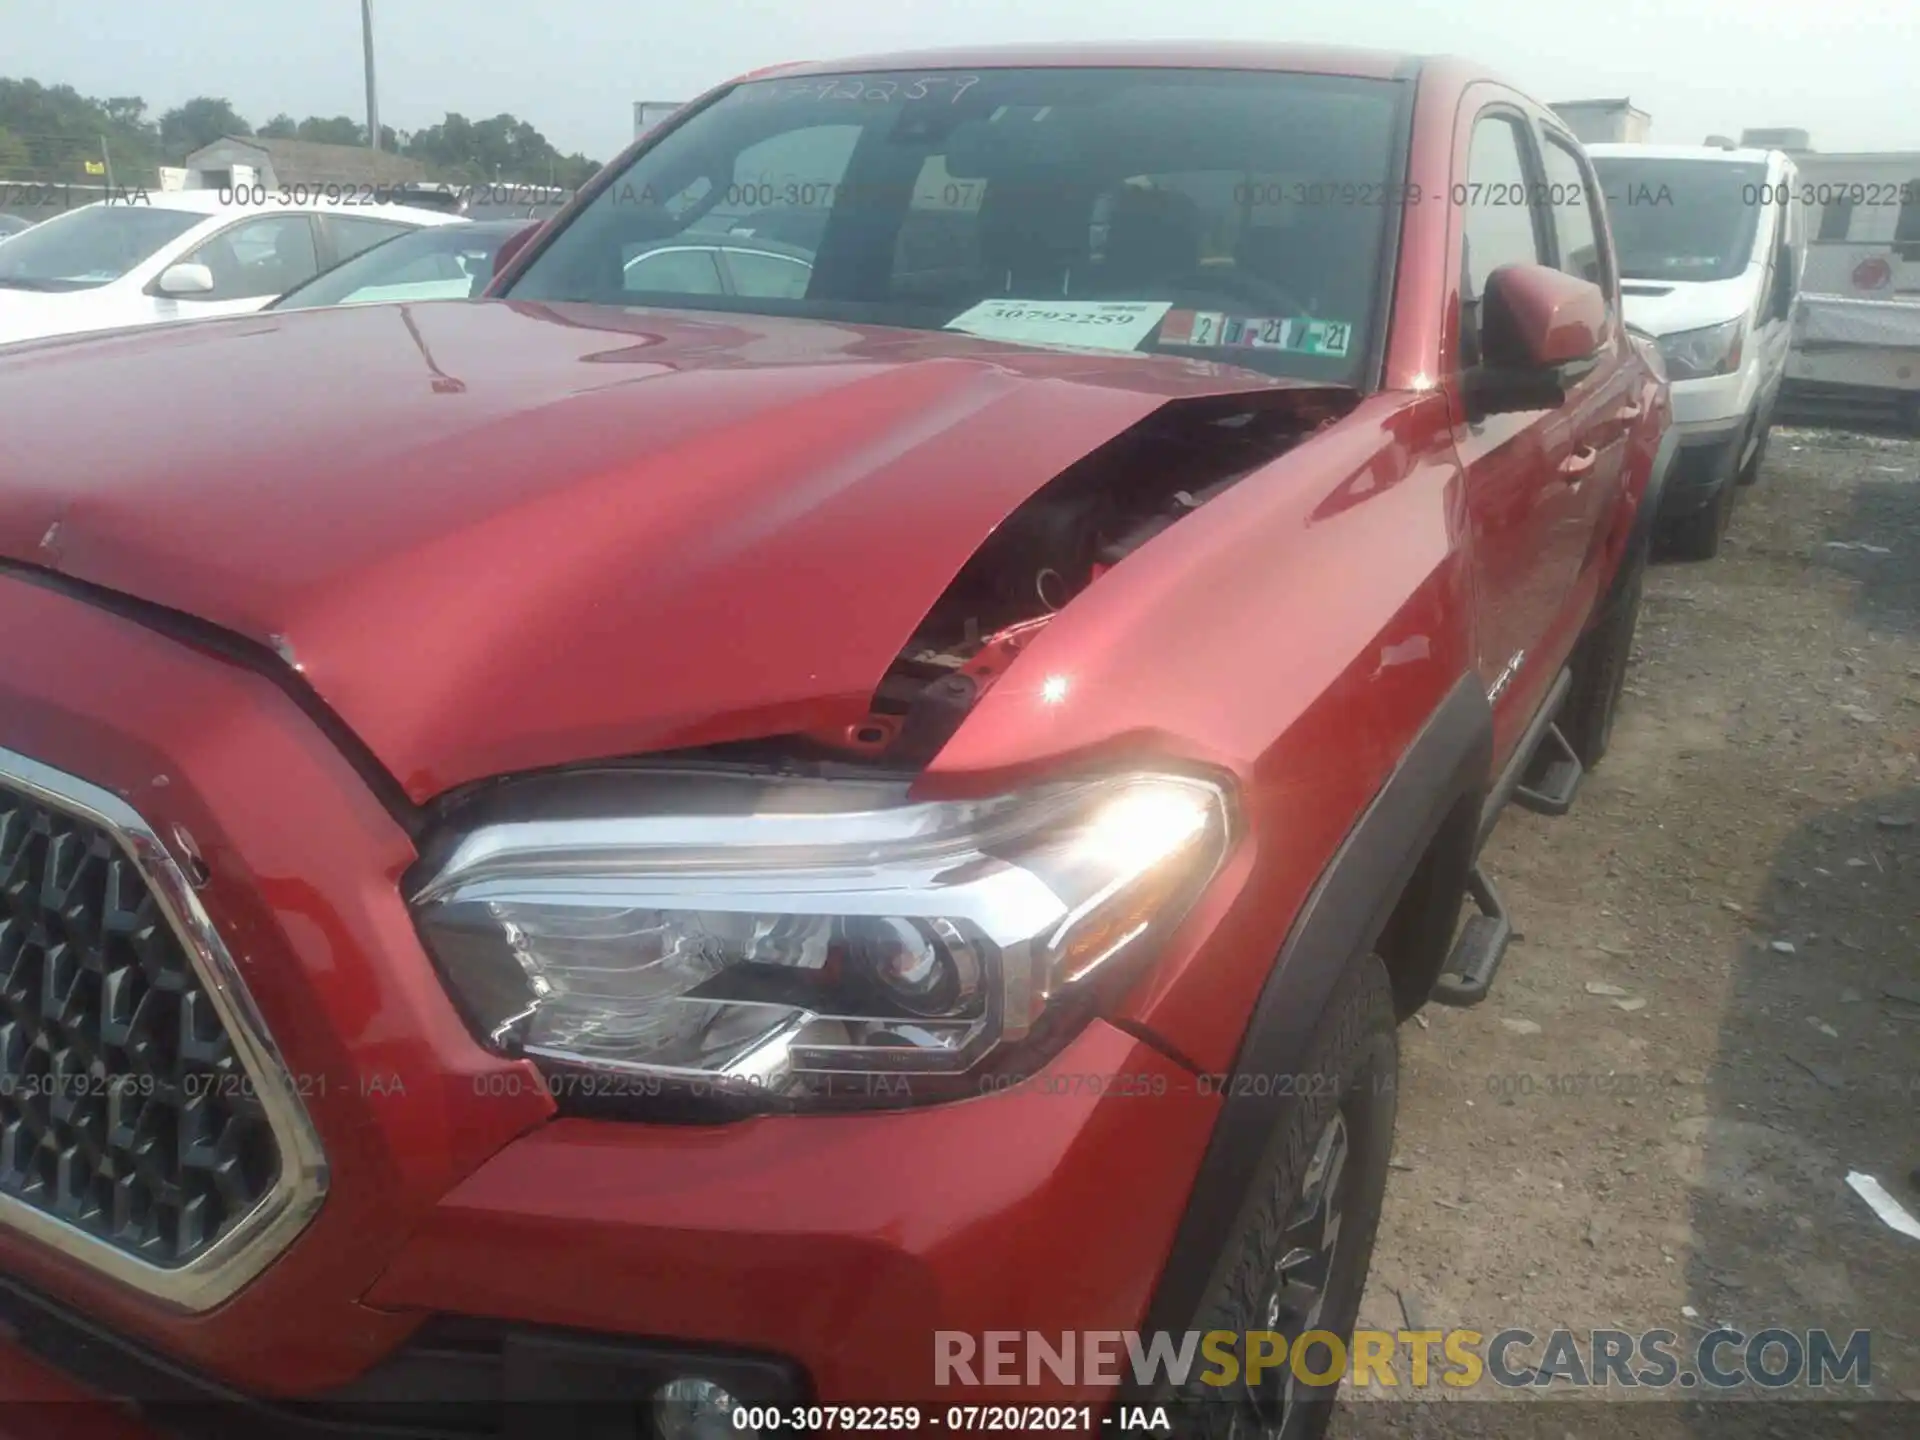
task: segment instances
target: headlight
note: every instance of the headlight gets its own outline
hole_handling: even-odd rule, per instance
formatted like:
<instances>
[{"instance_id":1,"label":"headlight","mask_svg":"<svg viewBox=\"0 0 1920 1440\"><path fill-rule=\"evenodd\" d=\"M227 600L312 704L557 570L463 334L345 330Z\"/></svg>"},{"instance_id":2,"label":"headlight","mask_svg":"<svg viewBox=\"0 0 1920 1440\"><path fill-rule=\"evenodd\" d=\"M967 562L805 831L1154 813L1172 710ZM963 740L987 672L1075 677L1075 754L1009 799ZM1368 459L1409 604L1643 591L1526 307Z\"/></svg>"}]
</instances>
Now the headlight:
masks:
<instances>
[{"instance_id":1,"label":"headlight","mask_svg":"<svg viewBox=\"0 0 1920 1440\"><path fill-rule=\"evenodd\" d=\"M1739 369L1746 321L1742 318L1705 328L1670 334L1660 338L1658 344L1672 380L1680 381L1732 373Z\"/></svg>"},{"instance_id":2,"label":"headlight","mask_svg":"<svg viewBox=\"0 0 1920 1440\"><path fill-rule=\"evenodd\" d=\"M529 1058L575 1093L662 1094L787 1106L953 1097L989 1063L1000 1075L1070 1029L1102 984L1180 919L1218 868L1228 848L1228 795L1216 783L1169 773L1127 773L969 802L906 803L901 785L605 771L552 796L542 817L483 820L427 859L433 872L412 898L423 937L475 1029L497 1050Z\"/></svg>"}]
</instances>

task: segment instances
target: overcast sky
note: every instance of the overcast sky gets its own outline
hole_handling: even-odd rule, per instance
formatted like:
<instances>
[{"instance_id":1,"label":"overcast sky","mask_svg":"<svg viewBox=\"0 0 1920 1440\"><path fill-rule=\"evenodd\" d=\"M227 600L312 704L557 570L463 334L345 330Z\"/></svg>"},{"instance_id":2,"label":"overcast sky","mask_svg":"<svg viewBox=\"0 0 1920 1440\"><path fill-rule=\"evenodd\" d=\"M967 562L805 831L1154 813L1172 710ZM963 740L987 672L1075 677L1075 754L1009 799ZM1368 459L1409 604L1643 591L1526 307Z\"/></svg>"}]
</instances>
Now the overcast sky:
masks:
<instances>
[{"instance_id":1,"label":"overcast sky","mask_svg":"<svg viewBox=\"0 0 1920 1440\"><path fill-rule=\"evenodd\" d=\"M531 122L562 150L606 159L631 138L633 100L686 100L707 86L761 65L903 47L1039 39L1229 38L1347 44L1465 55L1491 65L1541 101L1627 96L1652 115L1653 139L1686 144L1746 127L1801 126L1819 150L1920 149L1920 17L1899 0L1449 0L1337 0L1313 5L1267 0L630 0L373 0L381 122L406 130L434 123L449 109L477 118L507 111ZM0 74L70 84L93 96L140 94L158 112L198 93L227 97L255 125L277 113L365 116L359 0L0 0Z\"/></svg>"}]
</instances>

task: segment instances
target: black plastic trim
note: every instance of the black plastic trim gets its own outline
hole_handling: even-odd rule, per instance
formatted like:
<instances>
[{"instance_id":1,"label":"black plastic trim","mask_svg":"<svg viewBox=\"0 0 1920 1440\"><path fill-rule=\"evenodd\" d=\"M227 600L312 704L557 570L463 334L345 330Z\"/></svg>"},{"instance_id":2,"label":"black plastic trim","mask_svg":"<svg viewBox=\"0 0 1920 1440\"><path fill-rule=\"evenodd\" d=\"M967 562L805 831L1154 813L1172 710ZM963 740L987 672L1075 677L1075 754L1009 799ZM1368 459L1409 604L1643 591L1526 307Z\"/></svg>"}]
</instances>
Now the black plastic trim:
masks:
<instances>
[{"instance_id":1,"label":"black plastic trim","mask_svg":"<svg viewBox=\"0 0 1920 1440\"><path fill-rule=\"evenodd\" d=\"M668 1378L708 1378L748 1404L784 1406L809 1402L812 1390L802 1367L778 1356L452 1317L429 1319L402 1349L341 1389L299 1399L257 1397L202 1374L109 1331L18 1282L0 1276L0 1325L12 1329L14 1342L104 1399L136 1407L157 1429L189 1440L269 1436L298 1440L471 1440L499 1436L562 1440L651 1440L645 1401Z\"/></svg>"},{"instance_id":2,"label":"black plastic trim","mask_svg":"<svg viewBox=\"0 0 1920 1440\"><path fill-rule=\"evenodd\" d=\"M1677 434L1682 449L1708 448L1736 440L1748 430L1756 412L1748 411L1726 419L1713 422L1690 422L1683 427L1677 422L1670 427L1669 433Z\"/></svg>"},{"instance_id":3,"label":"black plastic trim","mask_svg":"<svg viewBox=\"0 0 1920 1440\"><path fill-rule=\"evenodd\" d=\"M1393 307L1405 233L1406 206L1400 206L1396 224L1384 219L1381 252L1377 267L1373 332L1369 335L1361 389L1371 395L1384 385L1387 356L1393 331ZM1421 59L1411 56L1397 67L1392 80L1400 86L1399 108L1390 158L1386 194L1404 194L1409 169L1419 82L1423 66Z\"/></svg>"},{"instance_id":4,"label":"black plastic trim","mask_svg":"<svg viewBox=\"0 0 1920 1440\"><path fill-rule=\"evenodd\" d=\"M1512 917L1491 878L1477 863L1469 873L1466 891L1475 908L1463 927L1430 994L1433 1003L1462 1008L1480 1004L1488 995L1513 937Z\"/></svg>"},{"instance_id":5,"label":"black plastic trim","mask_svg":"<svg viewBox=\"0 0 1920 1440\"><path fill-rule=\"evenodd\" d=\"M1286 1074L1296 1071L1342 973L1352 962L1373 949L1432 840L1464 796L1475 796L1487 785L1493 746L1492 712L1481 684L1472 673L1461 678L1438 707L1324 871L1291 930L1261 994L1234 1063L1233 1074ZM1272 1087L1229 1087L1185 1211L1141 1328L1145 1332L1190 1330L1253 1193L1269 1145L1295 1098ZM1123 1394L1119 1403L1137 1403L1138 1394Z\"/></svg>"},{"instance_id":6,"label":"black plastic trim","mask_svg":"<svg viewBox=\"0 0 1920 1440\"><path fill-rule=\"evenodd\" d=\"M0 557L0 574L71 598L134 623L195 650L246 669L276 685L322 733L363 780L379 803L413 840L418 840L425 829L425 815L372 750L271 647L237 634L194 615L36 566Z\"/></svg>"},{"instance_id":7,"label":"black plastic trim","mask_svg":"<svg viewBox=\"0 0 1920 1440\"><path fill-rule=\"evenodd\" d=\"M1476 854L1490 836L1506 806L1511 802L1530 763L1557 717L1572 687L1572 671L1569 667L1560 672L1545 699L1531 720L1519 743L1489 792L1483 805Z\"/></svg>"},{"instance_id":8,"label":"black plastic trim","mask_svg":"<svg viewBox=\"0 0 1920 1440\"><path fill-rule=\"evenodd\" d=\"M1636 512L1626 548L1606 603L1596 611L1596 616L1603 615L1617 596L1622 593L1630 578L1628 572L1637 555L1644 555L1650 547L1669 478L1679 451L1680 435L1677 425L1670 423L1656 451L1647 484Z\"/></svg>"},{"instance_id":9,"label":"black plastic trim","mask_svg":"<svg viewBox=\"0 0 1920 1440\"><path fill-rule=\"evenodd\" d=\"M1697 435L1682 437L1661 498L1660 522L1683 519L1710 508L1724 492L1736 486L1743 432L1736 431L1713 439L1704 439Z\"/></svg>"}]
</instances>

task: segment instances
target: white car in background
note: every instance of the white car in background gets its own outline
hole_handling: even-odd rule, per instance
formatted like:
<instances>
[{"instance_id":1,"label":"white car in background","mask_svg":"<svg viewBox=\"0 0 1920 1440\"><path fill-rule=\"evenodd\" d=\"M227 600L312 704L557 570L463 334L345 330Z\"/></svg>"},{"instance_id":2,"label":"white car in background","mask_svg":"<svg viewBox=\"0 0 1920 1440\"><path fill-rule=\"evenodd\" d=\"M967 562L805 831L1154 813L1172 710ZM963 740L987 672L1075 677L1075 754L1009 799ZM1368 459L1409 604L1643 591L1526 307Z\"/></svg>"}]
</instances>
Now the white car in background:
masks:
<instances>
[{"instance_id":1,"label":"white car in background","mask_svg":"<svg viewBox=\"0 0 1920 1440\"><path fill-rule=\"evenodd\" d=\"M466 223L456 216L422 208L391 205L299 204L221 204L216 190L156 192L150 200L98 202L50 218L0 245L0 344L55 335L253 312L327 268L386 240L423 227Z\"/></svg>"},{"instance_id":2,"label":"white car in background","mask_svg":"<svg viewBox=\"0 0 1920 1440\"><path fill-rule=\"evenodd\" d=\"M510 237L539 224L525 219L465 221L458 225L424 229L380 243L281 296L264 308L277 311L375 303L471 298L478 295L492 277L496 252Z\"/></svg>"}]
</instances>

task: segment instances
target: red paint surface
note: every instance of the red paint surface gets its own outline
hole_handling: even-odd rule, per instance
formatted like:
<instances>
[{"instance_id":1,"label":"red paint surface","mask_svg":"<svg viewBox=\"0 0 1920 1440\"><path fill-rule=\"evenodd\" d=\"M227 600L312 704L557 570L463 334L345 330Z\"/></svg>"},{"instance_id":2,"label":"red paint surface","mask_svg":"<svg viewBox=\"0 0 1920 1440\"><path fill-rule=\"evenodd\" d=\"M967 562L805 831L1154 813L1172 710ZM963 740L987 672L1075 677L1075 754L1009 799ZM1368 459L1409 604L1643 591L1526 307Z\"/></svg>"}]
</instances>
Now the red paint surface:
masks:
<instances>
[{"instance_id":1,"label":"red paint surface","mask_svg":"<svg viewBox=\"0 0 1920 1440\"><path fill-rule=\"evenodd\" d=\"M1553 367L1588 358L1601 348L1609 319L1606 295L1595 285L1543 266L1517 266L1500 277L1500 286L1533 364Z\"/></svg>"},{"instance_id":2,"label":"red paint surface","mask_svg":"<svg viewBox=\"0 0 1920 1440\"><path fill-rule=\"evenodd\" d=\"M1892 267L1884 257L1871 256L1857 263L1852 273L1852 280L1855 288L1863 290L1878 290L1887 288L1892 282L1893 276Z\"/></svg>"},{"instance_id":3,"label":"red paint surface","mask_svg":"<svg viewBox=\"0 0 1920 1440\"><path fill-rule=\"evenodd\" d=\"M491 1098L485 1077L519 1069L486 1053L467 1035L419 945L397 888L413 849L346 764L274 686L227 663L190 651L79 602L0 575L0 624L9 656L0 677L0 744L119 792L164 836L176 822L190 831L212 875L201 895L306 1100L333 1171L329 1196L319 1215L282 1261L222 1308L198 1318L175 1317L31 1243L0 1230L0 1268L129 1336L163 1348L200 1367L273 1391L343 1381L410 1332L414 1319L376 1314L357 1303L407 1232L424 1221L445 1191L503 1145L552 1113L546 1097Z\"/></svg>"},{"instance_id":4,"label":"red paint surface","mask_svg":"<svg viewBox=\"0 0 1920 1440\"><path fill-rule=\"evenodd\" d=\"M159 1434L104 1398L82 1388L10 1339L0 1339L0 1440L160 1440Z\"/></svg>"},{"instance_id":5,"label":"red paint surface","mask_svg":"<svg viewBox=\"0 0 1920 1440\"><path fill-rule=\"evenodd\" d=\"M773 320L459 303L297 313L18 348L0 361L0 414L56 414L77 392L112 398L100 428L11 426L0 440L0 553L185 610L264 641L284 635L309 681L416 797L511 768L847 723L937 593L992 527L1059 469L1173 397L1277 385L1229 367L1022 352L957 338ZM393 1351L430 1311L772 1348L804 1362L826 1400L925 1399L933 1329L1125 1329L1143 1313L1215 1113L1163 1051L1096 1021L1049 1068L1069 1083L908 1114L761 1120L708 1129L554 1120L544 1097L488 1097L487 1077L529 1076L471 1041L420 948L397 891L413 847L312 724L263 678L18 579L0 577L0 743L120 791L163 833L184 822L214 872L204 897L311 1105L334 1171L328 1204L284 1258L220 1312L174 1317L21 1241L0 1238L0 1266L138 1341L260 1393L301 1393L341 1382ZM1236 780L1243 835L1225 873L1112 1015L1210 1072L1229 1067L1252 1002L1304 897L1442 696L1466 673L1489 685L1517 651L1527 658L1495 709L1502 762L1612 577L1667 414L1664 392L1618 324L1562 410L1468 425L1457 379L1460 212L1439 201L1405 207L1383 391L1122 561L1029 641L920 782L923 794L967 794L1095 759L1201 760ZM1451 62L1420 80L1408 179L1434 198L1463 176L1468 125L1483 101L1544 110ZM1154 52L1164 62L1391 73L1393 59L1226 47ZM1135 50L1003 51L1000 63L1148 64ZM1167 1096L1100 1095L1073 1075L1159 1075ZM362 1094L367 1079L400 1080L404 1098ZM945 55L861 64L975 64Z\"/></svg>"},{"instance_id":6,"label":"red paint surface","mask_svg":"<svg viewBox=\"0 0 1920 1440\"><path fill-rule=\"evenodd\" d=\"M1134 1038L1097 1022L1023 1090L892 1115L765 1119L714 1129L557 1122L508 1149L452 1192L369 1297L378 1306L435 1308L597 1330L743 1345L791 1354L806 1364L824 1398L908 1403L934 1398L934 1331L1126 1329L1140 1322L1220 1101L1200 1094L1192 1076ZM1096 1084L1094 1077L1132 1077L1134 1094ZM1056 1388L1035 1397L1063 1399L1092 1392Z\"/></svg>"},{"instance_id":7,"label":"red paint surface","mask_svg":"<svg viewBox=\"0 0 1920 1440\"><path fill-rule=\"evenodd\" d=\"M94 341L29 345L0 358L0 414L54 414L79 385L125 397L109 427L19 427L9 436L0 506L0 553L200 616L264 643L283 636L307 679L420 801L463 781L565 761L824 727L862 718L876 682L961 564L1011 509L1065 467L1173 397L1289 386L1233 367L1016 350L959 337L747 317L451 302L277 313Z\"/></svg>"}]
</instances>

